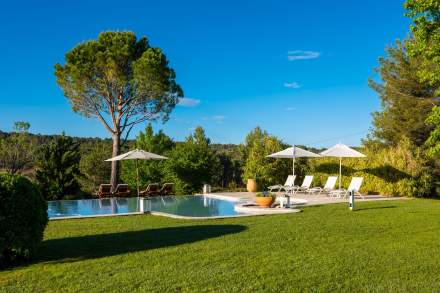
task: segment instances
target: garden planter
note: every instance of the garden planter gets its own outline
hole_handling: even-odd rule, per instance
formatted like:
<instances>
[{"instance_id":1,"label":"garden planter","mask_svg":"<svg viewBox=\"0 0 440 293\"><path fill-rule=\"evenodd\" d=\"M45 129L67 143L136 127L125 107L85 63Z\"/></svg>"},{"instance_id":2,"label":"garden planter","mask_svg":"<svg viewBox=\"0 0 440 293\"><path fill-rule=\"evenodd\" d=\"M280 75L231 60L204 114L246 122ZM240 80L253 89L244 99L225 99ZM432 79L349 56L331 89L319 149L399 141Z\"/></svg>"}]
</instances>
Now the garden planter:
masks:
<instances>
[{"instance_id":1,"label":"garden planter","mask_svg":"<svg viewBox=\"0 0 440 293\"><path fill-rule=\"evenodd\" d=\"M255 180L256 179L248 179L247 182L247 191L250 192L256 192L257 190L257 184Z\"/></svg>"},{"instance_id":2,"label":"garden planter","mask_svg":"<svg viewBox=\"0 0 440 293\"><path fill-rule=\"evenodd\" d=\"M268 197L256 197L256 202L260 207L267 208L271 207L274 201L274 198L270 196Z\"/></svg>"}]
</instances>

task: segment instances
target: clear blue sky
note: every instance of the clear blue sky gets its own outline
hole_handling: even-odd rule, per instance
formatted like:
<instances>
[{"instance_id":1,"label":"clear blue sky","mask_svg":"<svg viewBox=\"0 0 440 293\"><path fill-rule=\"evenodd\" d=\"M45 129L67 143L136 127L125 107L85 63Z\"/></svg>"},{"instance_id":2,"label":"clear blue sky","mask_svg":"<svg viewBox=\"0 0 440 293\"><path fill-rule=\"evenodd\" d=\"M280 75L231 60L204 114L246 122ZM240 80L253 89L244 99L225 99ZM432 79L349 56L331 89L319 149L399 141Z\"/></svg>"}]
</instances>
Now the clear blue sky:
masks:
<instances>
[{"instance_id":1,"label":"clear blue sky","mask_svg":"<svg viewBox=\"0 0 440 293\"><path fill-rule=\"evenodd\" d=\"M65 131L68 135L109 137L100 122L75 115L55 82L53 64L64 61L64 54L80 42L96 38L99 32L106 30L129 30L149 38L151 45L160 47L164 50L177 74L177 80L184 90L186 99L184 104L176 107L167 123L154 125L179 141L190 133L195 126L202 125L213 142L228 143L240 143L251 129L258 125L288 143L328 146L340 141L352 145L358 145L371 125L371 112L380 108L378 96L367 85L368 77L372 76L385 47L406 36L409 22L404 16L403 2L398 0L340 1L118 1L8 1L2 4L0 15L0 31L2 38L0 49L0 130L9 131L14 121L30 121L32 133L55 134Z\"/></svg>"}]
</instances>

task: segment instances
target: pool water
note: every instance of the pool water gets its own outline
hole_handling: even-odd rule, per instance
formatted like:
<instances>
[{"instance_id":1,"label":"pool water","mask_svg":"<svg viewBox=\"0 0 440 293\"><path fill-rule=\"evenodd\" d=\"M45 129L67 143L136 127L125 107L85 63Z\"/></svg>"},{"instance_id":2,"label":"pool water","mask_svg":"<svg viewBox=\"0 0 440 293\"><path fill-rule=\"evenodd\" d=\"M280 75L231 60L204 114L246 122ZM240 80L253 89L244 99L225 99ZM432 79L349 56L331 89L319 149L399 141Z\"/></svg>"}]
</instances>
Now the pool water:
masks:
<instances>
[{"instance_id":1,"label":"pool water","mask_svg":"<svg viewBox=\"0 0 440 293\"><path fill-rule=\"evenodd\" d=\"M155 197L150 199L150 203L151 211L165 213L179 216L200 217L229 216L240 215L234 209L235 202L203 196L174 196L172 197ZM111 215L122 214L139 213L139 201L137 197L131 198L115 198L95 199L48 201L48 212L49 218L72 217L103 215Z\"/></svg>"},{"instance_id":2,"label":"pool water","mask_svg":"<svg viewBox=\"0 0 440 293\"><path fill-rule=\"evenodd\" d=\"M234 210L235 203L230 201L204 196L177 196L175 197L156 197L151 199L151 211L160 212L174 215L192 217L203 217L226 216L232 216L240 214Z\"/></svg>"},{"instance_id":3,"label":"pool water","mask_svg":"<svg viewBox=\"0 0 440 293\"><path fill-rule=\"evenodd\" d=\"M139 212L139 203L137 198L106 198L102 199L95 199L73 200L68 200L48 201L48 214L49 218L83 216L104 215L113 214L134 213Z\"/></svg>"}]
</instances>

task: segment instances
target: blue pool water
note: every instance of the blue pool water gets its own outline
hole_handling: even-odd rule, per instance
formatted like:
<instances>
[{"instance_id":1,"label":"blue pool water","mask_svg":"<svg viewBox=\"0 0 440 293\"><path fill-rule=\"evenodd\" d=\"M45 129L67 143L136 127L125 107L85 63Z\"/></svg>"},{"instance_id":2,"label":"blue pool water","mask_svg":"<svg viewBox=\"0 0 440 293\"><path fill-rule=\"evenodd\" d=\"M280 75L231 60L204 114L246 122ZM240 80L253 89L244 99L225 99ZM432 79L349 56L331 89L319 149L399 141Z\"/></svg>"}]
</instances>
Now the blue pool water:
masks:
<instances>
[{"instance_id":1,"label":"blue pool water","mask_svg":"<svg viewBox=\"0 0 440 293\"><path fill-rule=\"evenodd\" d=\"M150 199L151 207L151 211L159 212L181 216L200 217L227 216L232 216L240 214L234 210L235 202L202 196L177 196L175 197L155 197ZM57 218L62 217L103 215L120 214L135 213L139 212L139 202L137 197L132 198L115 198L95 199L48 201L48 212L49 218Z\"/></svg>"}]
</instances>

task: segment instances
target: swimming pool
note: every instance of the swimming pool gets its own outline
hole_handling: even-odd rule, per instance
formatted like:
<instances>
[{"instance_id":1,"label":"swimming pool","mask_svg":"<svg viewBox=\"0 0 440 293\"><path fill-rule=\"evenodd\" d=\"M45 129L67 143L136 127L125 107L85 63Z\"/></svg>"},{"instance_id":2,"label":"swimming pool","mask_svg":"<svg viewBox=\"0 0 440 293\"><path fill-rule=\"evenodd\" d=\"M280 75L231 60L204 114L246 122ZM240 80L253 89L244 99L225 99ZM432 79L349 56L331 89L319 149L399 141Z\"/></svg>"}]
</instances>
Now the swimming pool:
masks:
<instances>
[{"instance_id":1,"label":"swimming pool","mask_svg":"<svg viewBox=\"0 0 440 293\"><path fill-rule=\"evenodd\" d=\"M234 210L235 202L223 199L204 196L175 196L171 197L155 197L150 199L148 210L153 213L166 214L184 217L213 217L234 216L243 214ZM137 197L131 198L116 198L94 199L48 201L48 214L50 219L73 217L82 217L108 215L131 214L140 213L140 204Z\"/></svg>"}]
</instances>

